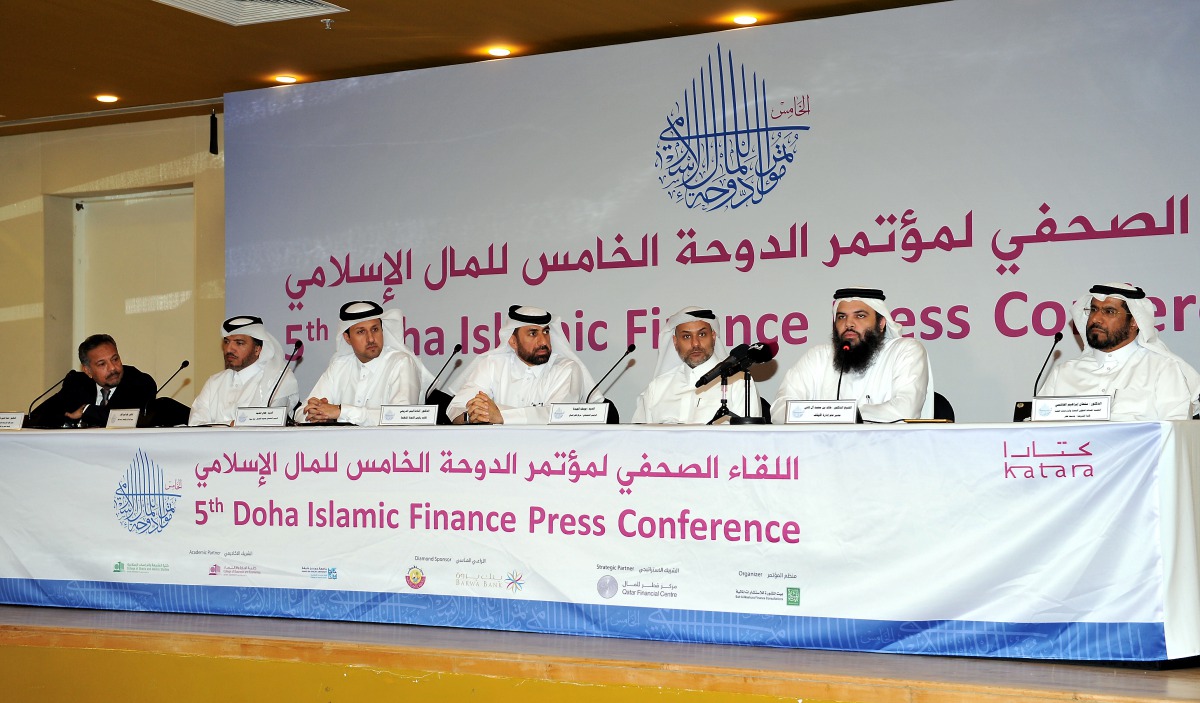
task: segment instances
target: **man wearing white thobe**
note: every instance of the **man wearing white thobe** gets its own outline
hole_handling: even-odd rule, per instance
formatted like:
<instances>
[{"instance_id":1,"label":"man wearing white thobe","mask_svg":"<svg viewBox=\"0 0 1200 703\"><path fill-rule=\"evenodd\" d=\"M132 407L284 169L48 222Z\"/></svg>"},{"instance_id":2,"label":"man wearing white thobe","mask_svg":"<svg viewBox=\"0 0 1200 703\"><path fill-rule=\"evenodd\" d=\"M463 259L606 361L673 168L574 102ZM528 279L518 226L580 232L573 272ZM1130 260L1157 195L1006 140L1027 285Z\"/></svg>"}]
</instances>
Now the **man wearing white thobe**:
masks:
<instances>
[{"instance_id":1,"label":"man wearing white thobe","mask_svg":"<svg viewBox=\"0 0 1200 703\"><path fill-rule=\"evenodd\" d=\"M583 398L595 385L591 375L570 348L559 320L540 308L512 305L509 310L508 320L499 332L501 346L478 357L469 365L446 412L454 424L546 424L549 420L549 404L556 402L574 403L603 401L602 397Z\"/></svg>"},{"instance_id":2,"label":"man wearing white thobe","mask_svg":"<svg viewBox=\"0 0 1200 703\"><path fill-rule=\"evenodd\" d=\"M669 318L659 337L659 357L654 376L647 388L638 398L632 422L652 424L707 424L714 420L721 407L722 390L719 376L698 389L696 383L709 371L729 355L720 339L720 324L712 310L695 307L687 307ZM754 382L743 373L728 383L726 397L728 411L740 415L744 412L746 391L750 393L751 416L759 416L761 404Z\"/></svg>"},{"instance_id":3,"label":"man wearing white thobe","mask_svg":"<svg viewBox=\"0 0 1200 703\"><path fill-rule=\"evenodd\" d=\"M1154 321L1154 310L1143 289L1122 282L1092 286L1088 293L1072 306L1072 315L1076 328L1085 339L1085 347L1080 357L1054 365L1038 395L1053 396L1112 395L1110 414L1112 420L1188 420L1197 412L1197 398L1200 393L1200 373L1168 349L1158 336Z\"/></svg>"},{"instance_id":4,"label":"man wearing white thobe","mask_svg":"<svg viewBox=\"0 0 1200 703\"><path fill-rule=\"evenodd\" d=\"M306 404L296 414L296 420L311 423L337 422L366 426L378 426L381 405L410 405L419 403L424 389L433 381L432 375L403 343L403 315L398 309L386 310L372 301L353 301L342 306L339 315L341 323L334 356L314 387Z\"/></svg>"},{"instance_id":5,"label":"man wearing white thobe","mask_svg":"<svg viewBox=\"0 0 1200 703\"><path fill-rule=\"evenodd\" d=\"M191 406L188 425L232 425L238 407L259 407L280 406L291 410L298 402L298 384L291 370L283 371L288 363L281 345L275 337L267 332L261 318L253 316L235 316L222 323L222 347L225 369L209 378Z\"/></svg>"},{"instance_id":6,"label":"man wearing white thobe","mask_svg":"<svg viewBox=\"0 0 1200 703\"><path fill-rule=\"evenodd\" d=\"M856 400L861 421L885 423L908 419L933 417L933 385L931 367L924 347L916 340L902 336L903 328L892 319L881 290L855 287L835 291L833 329L830 343L817 345L807 351L787 373L772 408L774 423L786 422L788 400Z\"/></svg>"}]
</instances>

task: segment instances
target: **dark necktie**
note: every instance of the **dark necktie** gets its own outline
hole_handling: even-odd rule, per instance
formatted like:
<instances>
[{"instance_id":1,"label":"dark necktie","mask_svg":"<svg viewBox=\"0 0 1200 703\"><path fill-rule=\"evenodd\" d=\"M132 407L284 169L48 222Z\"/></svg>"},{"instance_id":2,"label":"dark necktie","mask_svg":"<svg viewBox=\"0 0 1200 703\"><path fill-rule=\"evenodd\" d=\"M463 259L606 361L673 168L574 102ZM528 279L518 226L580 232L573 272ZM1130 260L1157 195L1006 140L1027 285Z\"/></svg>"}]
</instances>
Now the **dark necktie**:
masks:
<instances>
[{"instance_id":1,"label":"dark necktie","mask_svg":"<svg viewBox=\"0 0 1200 703\"><path fill-rule=\"evenodd\" d=\"M108 404L111 392L111 390L107 388L101 388L101 398L100 407L106 407Z\"/></svg>"}]
</instances>

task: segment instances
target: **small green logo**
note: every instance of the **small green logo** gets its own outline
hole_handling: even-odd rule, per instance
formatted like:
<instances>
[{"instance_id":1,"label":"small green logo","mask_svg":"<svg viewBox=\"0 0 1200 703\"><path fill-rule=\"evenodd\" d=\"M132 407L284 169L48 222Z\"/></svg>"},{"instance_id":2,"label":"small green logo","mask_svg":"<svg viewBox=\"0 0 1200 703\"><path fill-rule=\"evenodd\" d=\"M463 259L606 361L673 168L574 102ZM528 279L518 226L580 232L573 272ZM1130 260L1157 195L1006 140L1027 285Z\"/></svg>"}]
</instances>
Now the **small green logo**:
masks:
<instances>
[{"instance_id":1,"label":"small green logo","mask_svg":"<svg viewBox=\"0 0 1200 703\"><path fill-rule=\"evenodd\" d=\"M113 573L122 573L125 569L125 565L121 562L116 562L113 567Z\"/></svg>"},{"instance_id":2,"label":"small green logo","mask_svg":"<svg viewBox=\"0 0 1200 703\"><path fill-rule=\"evenodd\" d=\"M787 587L786 592L786 602L788 606L796 606L800 605L800 588Z\"/></svg>"}]
</instances>

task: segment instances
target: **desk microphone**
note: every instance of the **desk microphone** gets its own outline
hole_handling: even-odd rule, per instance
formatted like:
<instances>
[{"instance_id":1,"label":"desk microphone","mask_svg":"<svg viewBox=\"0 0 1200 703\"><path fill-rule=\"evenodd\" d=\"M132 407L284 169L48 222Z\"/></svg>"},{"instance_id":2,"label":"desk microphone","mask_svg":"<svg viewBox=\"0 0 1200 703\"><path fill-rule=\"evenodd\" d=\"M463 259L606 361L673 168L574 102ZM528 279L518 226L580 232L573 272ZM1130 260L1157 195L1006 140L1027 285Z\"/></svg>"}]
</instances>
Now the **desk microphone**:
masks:
<instances>
[{"instance_id":1,"label":"desk microphone","mask_svg":"<svg viewBox=\"0 0 1200 703\"><path fill-rule=\"evenodd\" d=\"M32 410L37 402L46 396L56 388L64 383L66 377L64 374L64 377L58 381L32 401L26 414L28 416L32 414Z\"/></svg>"},{"instance_id":2,"label":"desk microphone","mask_svg":"<svg viewBox=\"0 0 1200 703\"><path fill-rule=\"evenodd\" d=\"M774 358L777 347L759 342L750 345L748 354L749 364L747 364L747 368L753 364L764 363Z\"/></svg>"},{"instance_id":3,"label":"desk microphone","mask_svg":"<svg viewBox=\"0 0 1200 703\"><path fill-rule=\"evenodd\" d=\"M461 352L462 348L462 344L455 344L452 353L431 382L424 395L425 403L430 405L430 394L433 390L438 380L455 356Z\"/></svg>"},{"instance_id":4,"label":"desk microphone","mask_svg":"<svg viewBox=\"0 0 1200 703\"><path fill-rule=\"evenodd\" d=\"M160 391L176 376L185 368L186 368L190 365L189 361L185 359L181 364L177 370L161 385L156 389L156 397Z\"/></svg>"},{"instance_id":5,"label":"desk microphone","mask_svg":"<svg viewBox=\"0 0 1200 703\"><path fill-rule=\"evenodd\" d=\"M840 400L840 388L842 383L842 379L844 374L844 370L840 370L839 375L836 395L835 400ZM848 352L850 349L850 345L842 345L842 352Z\"/></svg>"},{"instance_id":6,"label":"desk microphone","mask_svg":"<svg viewBox=\"0 0 1200 703\"><path fill-rule=\"evenodd\" d=\"M703 375L695 384L697 388L701 388L720 376L728 377L740 372L746 371L755 364L771 360L775 354L771 347L760 342L752 344L741 344L731 350L727 359Z\"/></svg>"},{"instance_id":7,"label":"desk microphone","mask_svg":"<svg viewBox=\"0 0 1200 703\"><path fill-rule=\"evenodd\" d=\"M290 355L285 355L285 365L275 383L266 403L267 407L271 407L272 402L280 384L288 369L291 363L296 357L302 346L301 340L296 340L293 345L293 349Z\"/></svg>"},{"instance_id":8,"label":"desk microphone","mask_svg":"<svg viewBox=\"0 0 1200 703\"><path fill-rule=\"evenodd\" d=\"M581 402L588 403L592 395L619 364L631 353L635 350L636 346L632 343L628 345L627 350L591 390L586 394Z\"/></svg>"},{"instance_id":9,"label":"desk microphone","mask_svg":"<svg viewBox=\"0 0 1200 703\"><path fill-rule=\"evenodd\" d=\"M727 358L704 374L694 385L698 388L703 387L715 379L723 375L727 377L741 370L743 363L748 362L749 344L740 344L731 350Z\"/></svg>"},{"instance_id":10,"label":"desk microphone","mask_svg":"<svg viewBox=\"0 0 1200 703\"><path fill-rule=\"evenodd\" d=\"M1063 338L1063 333L1060 331L1055 333L1052 346L1035 381L1033 392L1033 396L1036 397L1037 395L1041 377L1047 367L1047 365L1051 358L1057 345Z\"/></svg>"}]
</instances>

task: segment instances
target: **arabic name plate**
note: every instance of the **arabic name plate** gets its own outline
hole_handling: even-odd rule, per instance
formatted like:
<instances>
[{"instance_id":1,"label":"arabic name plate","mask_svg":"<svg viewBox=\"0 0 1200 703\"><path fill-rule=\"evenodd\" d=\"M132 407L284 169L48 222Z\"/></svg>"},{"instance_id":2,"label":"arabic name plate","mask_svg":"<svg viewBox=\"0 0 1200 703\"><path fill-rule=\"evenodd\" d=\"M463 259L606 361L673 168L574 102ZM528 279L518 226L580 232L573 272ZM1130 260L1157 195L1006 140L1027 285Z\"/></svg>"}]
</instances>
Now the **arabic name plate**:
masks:
<instances>
[{"instance_id":1,"label":"arabic name plate","mask_svg":"<svg viewBox=\"0 0 1200 703\"><path fill-rule=\"evenodd\" d=\"M437 405L382 405L379 426L405 426L409 425L426 426L432 426L437 424Z\"/></svg>"},{"instance_id":2,"label":"arabic name plate","mask_svg":"<svg viewBox=\"0 0 1200 703\"><path fill-rule=\"evenodd\" d=\"M0 430L18 430L23 427L24 413L13 413L0 413Z\"/></svg>"},{"instance_id":3,"label":"arabic name plate","mask_svg":"<svg viewBox=\"0 0 1200 703\"><path fill-rule=\"evenodd\" d=\"M1038 397L1033 398L1032 421L1105 421L1110 419L1111 403L1112 397L1107 395L1098 396Z\"/></svg>"},{"instance_id":4,"label":"arabic name plate","mask_svg":"<svg viewBox=\"0 0 1200 703\"><path fill-rule=\"evenodd\" d=\"M238 407L236 412L234 425L238 427L281 427L286 426L287 408L282 406L273 406L271 407Z\"/></svg>"},{"instance_id":5,"label":"arabic name plate","mask_svg":"<svg viewBox=\"0 0 1200 703\"><path fill-rule=\"evenodd\" d=\"M787 411L785 424L826 424L830 423L851 424L856 423L857 411L857 401L851 400L789 400L787 404Z\"/></svg>"},{"instance_id":6,"label":"arabic name plate","mask_svg":"<svg viewBox=\"0 0 1200 703\"><path fill-rule=\"evenodd\" d=\"M550 410L549 424L606 424L608 415L608 403L551 403Z\"/></svg>"},{"instance_id":7,"label":"arabic name plate","mask_svg":"<svg viewBox=\"0 0 1200 703\"><path fill-rule=\"evenodd\" d=\"M112 409L109 412L106 428L136 428L140 413L140 409Z\"/></svg>"}]
</instances>

